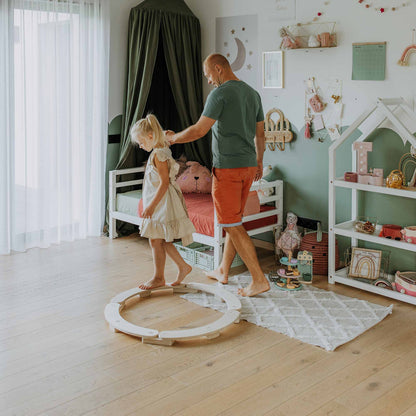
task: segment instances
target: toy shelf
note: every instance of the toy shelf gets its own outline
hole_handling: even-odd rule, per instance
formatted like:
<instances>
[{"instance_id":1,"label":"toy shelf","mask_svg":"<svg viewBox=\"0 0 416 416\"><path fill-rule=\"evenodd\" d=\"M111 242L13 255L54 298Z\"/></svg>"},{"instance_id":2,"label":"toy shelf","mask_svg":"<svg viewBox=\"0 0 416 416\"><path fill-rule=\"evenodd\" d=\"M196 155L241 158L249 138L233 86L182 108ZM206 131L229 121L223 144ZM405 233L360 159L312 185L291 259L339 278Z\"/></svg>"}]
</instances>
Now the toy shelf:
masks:
<instances>
[{"instance_id":1,"label":"toy shelf","mask_svg":"<svg viewBox=\"0 0 416 416\"><path fill-rule=\"evenodd\" d=\"M392 290L387 289L377 286L352 278L348 277L348 268L343 268L338 270L332 275L333 283L337 282L343 284L363 290L381 295L402 301L411 304L416 305L416 297L405 294Z\"/></svg>"},{"instance_id":2,"label":"toy shelf","mask_svg":"<svg viewBox=\"0 0 416 416\"><path fill-rule=\"evenodd\" d=\"M416 199L416 187L408 187L403 189L389 188L385 186L381 186L369 185L353 182L349 182L342 179L337 179L333 182L334 186L371 192L373 192L391 195L400 196L408 198L412 198Z\"/></svg>"},{"instance_id":3,"label":"toy shelf","mask_svg":"<svg viewBox=\"0 0 416 416\"><path fill-rule=\"evenodd\" d=\"M357 239L358 240L367 241L378 244L393 247L410 251L416 252L416 244L408 243L404 241L398 241L378 236L381 230L382 225L377 225L375 232L372 234L361 233L356 231L354 227L354 221L348 221L343 223L337 224L332 228L335 234Z\"/></svg>"},{"instance_id":4,"label":"toy shelf","mask_svg":"<svg viewBox=\"0 0 416 416\"><path fill-rule=\"evenodd\" d=\"M361 125L364 121L376 115L376 123L373 119L373 131L386 120L390 121L405 143L407 142L416 147L416 139L414 135L414 129L409 120L416 123L416 115L402 98L384 99L379 98L375 106L366 111L353 122L329 148L329 218L328 223L329 227L328 246L328 283L340 283L416 305L416 297L373 285L348 276L348 268L335 271L336 243L335 235L341 235L351 239L351 246L356 247L359 240L396 248L416 253L416 244L379 237L381 225L377 226L374 234L367 234L355 231L354 222L358 215L358 192L362 191L407 198L416 199L416 188L397 189L346 181L336 177L336 151ZM336 224L336 201L335 197L337 187L351 189L351 213L350 220ZM357 171L357 153L353 150L351 171ZM371 132L370 131L358 137L354 142L363 142ZM401 117L397 110L402 111L409 118ZM385 116L380 121L380 115ZM390 276L393 282L395 277Z\"/></svg>"}]
</instances>

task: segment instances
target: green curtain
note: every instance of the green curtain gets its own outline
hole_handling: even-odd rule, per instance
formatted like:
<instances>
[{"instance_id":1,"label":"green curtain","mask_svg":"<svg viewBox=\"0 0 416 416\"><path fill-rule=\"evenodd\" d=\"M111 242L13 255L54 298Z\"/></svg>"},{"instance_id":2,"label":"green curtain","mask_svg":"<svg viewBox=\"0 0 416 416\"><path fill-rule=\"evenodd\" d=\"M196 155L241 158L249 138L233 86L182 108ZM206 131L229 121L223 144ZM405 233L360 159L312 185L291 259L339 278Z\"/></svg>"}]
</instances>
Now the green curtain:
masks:
<instances>
[{"instance_id":1,"label":"green curtain","mask_svg":"<svg viewBox=\"0 0 416 416\"><path fill-rule=\"evenodd\" d=\"M186 5L183 0L146 0L131 10L129 20L127 78L122 127L119 161L116 169L128 168L138 166L147 159L148 154L131 144L129 134L130 127L139 119L143 117L148 99L153 77L159 42L164 42L164 52L171 88L179 118L179 125L181 130L196 122L201 114L203 106L202 97L202 71L200 46L201 42L201 32L199 22ZM188 160L195 160L210 168L212 163L210 134L202 139L184 145L184 150Z\"/></svg>"},{"instance_id":2,"label":"green curtain","mask_svg":"<svg viewBox=\"0 0 416 416\"><path fill-rule=\"evenodd\" d=\"M185 16L180 14L172 15L164 14L162 18L162 35L163 39L165 56L170 82L180 121L181 130L196 122L199 118L202 112L203 107L202 96L202 74L201 53L200 49L201 41L201 33L199 21L196 17ZM211 168L212 158L210 140L209 136L195 142L185 144L185 154L188 160L194 160L199 162L203 165Z\"/></svg>"},{"instance_id":3,"label":"green curtain","mask_svg":"<svg viewBox=\"0 0 416 416\"><path fill-rule=\"evenodd\" d=\"M137 8L131 10L129 19L128 36L127 80L122 125L119 162L118 163L116 169L129 168L137 166L145 160L144 152L140 151L134 147L130 141L129 134L130 128L136 120L142 118L148 97L154 70L158 47L161 16L160 12L156 10L147 10L143 13L137 12Z\"/></svg>"}]
</instances>

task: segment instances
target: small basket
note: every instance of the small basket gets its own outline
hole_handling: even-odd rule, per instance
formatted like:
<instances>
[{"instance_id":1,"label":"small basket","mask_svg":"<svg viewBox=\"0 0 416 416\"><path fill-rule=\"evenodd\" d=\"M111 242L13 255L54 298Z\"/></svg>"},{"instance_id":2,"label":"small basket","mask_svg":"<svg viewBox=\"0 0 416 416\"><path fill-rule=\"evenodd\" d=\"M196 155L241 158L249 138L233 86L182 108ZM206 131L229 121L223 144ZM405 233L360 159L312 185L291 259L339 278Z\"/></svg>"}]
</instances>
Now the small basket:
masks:
<instances>
[{"instance_id":1,"label":"small basket","mask_svg":"<svg viewBox=\"0 0 416 416\"><path fill-rule=\"evenodd\" d=\"M195 255L198 251L202 250L206 250L210 248L209 246L200 243L196 243L194 242L187 246L184 246L180 243L173 243L176 248L183 259L189 263L189 264L194 265L195 263Z\"/></svg>"},{"instance_id":2,"label":"small basket","mask_svg":"<svg viewBox=\"0 0 416 416\"><path fill-rule=\"evenodd\" d=\"M354 227L355 231L367 234L374 234L376 230L377 223L377 219L374 217L357 217L357 218L354 222Z\"/></svg>"},{"instance_id":3,"label":"small basket","mask_svg":"<svg viewBox=\"0 0 416 416\"><path fill-rule=\"evenodd\" d=\"M206 246L206 250L195 251L195 260L194 265L204 270L209 271L214 270L214 251L212 247ZM231 268L239 266L244 264L240 256L236 253L235 257L231 265Z\"/></svg>"},{"instance_id":4,"label":"small basket","mask_svg":"<svg viewBox=\"0 0 416 416\"><path fill-rule=\"evenodd\" d=\"M206 271L210 271L214 270L214 252L213 247L203 244L195 242L187 246L184 246L180 243L173 243L184 260L193 266L196 266ZM231 268L245 264L237 253L231 265Z\"/></svg>"}]
</instances>

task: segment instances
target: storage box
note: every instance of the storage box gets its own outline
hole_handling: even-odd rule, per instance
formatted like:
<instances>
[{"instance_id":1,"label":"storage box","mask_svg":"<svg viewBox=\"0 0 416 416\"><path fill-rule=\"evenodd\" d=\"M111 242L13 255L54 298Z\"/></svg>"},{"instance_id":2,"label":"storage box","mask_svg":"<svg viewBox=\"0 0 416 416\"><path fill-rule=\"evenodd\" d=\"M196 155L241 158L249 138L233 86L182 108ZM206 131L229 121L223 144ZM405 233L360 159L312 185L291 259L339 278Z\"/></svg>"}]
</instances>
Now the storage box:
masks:
<instances>
[{"instance_id":1,"label":"storage box","mask_svg":"<svg viewBox=\"0 0 416 416\"><path fill-rule=\"evenodd\" d=\"M178 251L184 259L186 261L193 266L198 267L206 271L210 271L214 270L214 252L213 247L206 245L198 243L193 243L190 245L185 247L180 244L182 243L174 243L174 244ZM245 263L237 253L232 263L231 268L239 266Z\"/></svg>"},{"instance_id":2,"label":"storage box","mask_svg":"<svg viewBox=\"0 0 416 416\"><path fill-rule=\"evenodd\" d=\"M194 242L187 246L184 246L180 243L173 243L176 248L184 260L190 264L191 265L195 265L195 253L196 253L200 250L206 250L211 248L211 247L200 243L196 243Z\"/></svg>"}]
</instances>

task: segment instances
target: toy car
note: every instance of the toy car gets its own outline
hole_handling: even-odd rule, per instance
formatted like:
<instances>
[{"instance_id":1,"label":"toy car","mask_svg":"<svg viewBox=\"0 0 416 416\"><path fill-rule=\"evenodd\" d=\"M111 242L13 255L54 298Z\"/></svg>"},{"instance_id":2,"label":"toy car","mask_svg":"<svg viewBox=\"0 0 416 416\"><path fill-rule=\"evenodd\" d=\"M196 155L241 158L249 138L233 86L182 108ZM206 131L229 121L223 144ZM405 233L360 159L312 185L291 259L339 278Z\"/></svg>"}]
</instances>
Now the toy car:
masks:
<instances>
[{"instance_id":1,"label":"toy car","mask_svg":"<svg viewBox=\"0 0 416 416\"><path fill-rule=\"evenodd\" d=\"M387 224L383 225L379 235L380 237L384 237L389 239L393 239L398 241L402 240L402 232L401 234L402 227L397 225L391 224Z\"/></svg>"}]
</instances>

